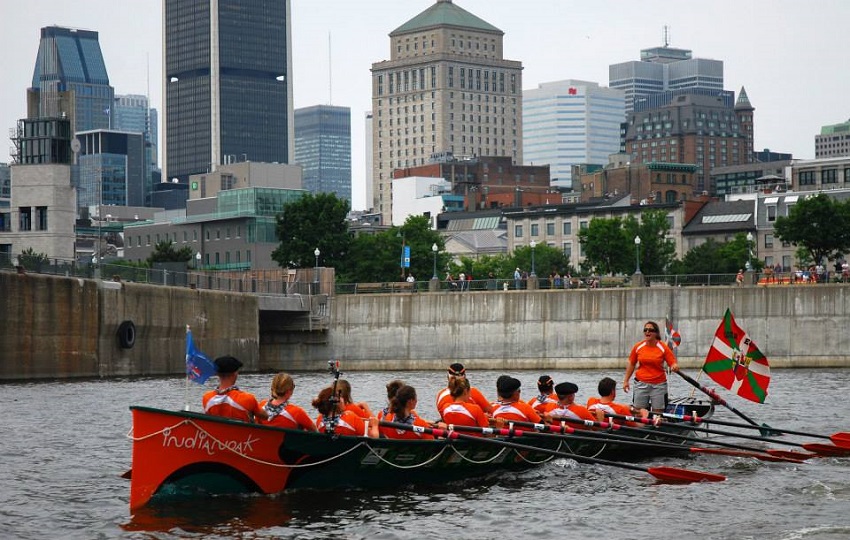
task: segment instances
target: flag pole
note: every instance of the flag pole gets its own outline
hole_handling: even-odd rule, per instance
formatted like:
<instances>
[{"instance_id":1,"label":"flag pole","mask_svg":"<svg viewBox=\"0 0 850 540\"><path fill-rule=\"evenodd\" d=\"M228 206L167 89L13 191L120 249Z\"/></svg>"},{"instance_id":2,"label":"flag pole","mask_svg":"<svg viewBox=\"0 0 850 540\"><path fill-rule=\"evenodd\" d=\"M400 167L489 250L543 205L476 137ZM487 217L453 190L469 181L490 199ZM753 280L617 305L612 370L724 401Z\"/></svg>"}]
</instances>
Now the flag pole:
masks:
<instances>
[{"instance_id":1,"label":"flag pole","mask_svg":"<svg viewBox=\"0 0 850 540\"><path fill-rule=\"evenodd\" d=\"M184 377L185 381L184 388L184 411L190 411L189 400L188 396L189 392L189 375L188 370L185 366L188 359L188 338L190 330L190 325L186 325L186 348L187 350L186 357L184 360Z\"/></svg>"}]
</instances>

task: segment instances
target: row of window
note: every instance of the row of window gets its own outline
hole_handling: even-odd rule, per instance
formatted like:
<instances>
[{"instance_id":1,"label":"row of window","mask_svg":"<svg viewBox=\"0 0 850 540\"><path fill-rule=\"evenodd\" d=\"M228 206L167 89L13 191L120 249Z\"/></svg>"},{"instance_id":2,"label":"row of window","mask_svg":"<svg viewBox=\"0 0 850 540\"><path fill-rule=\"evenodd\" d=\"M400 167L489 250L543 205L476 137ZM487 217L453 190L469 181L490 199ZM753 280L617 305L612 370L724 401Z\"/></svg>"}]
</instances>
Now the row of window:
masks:
<instances>
[{"instance_id":1,"label":"row of window","mask_svg":"<svg viewBox=\"0 0 850 540\"><path fill-rule=\"evenodd\" d=\"M34 230L39 231L48 231L48 213L46 205L38 207L19 207L19 230L21 232ZM7 218L8 214L4 214L3 223L5 228L11 220ZM7 227L5 230L9 230Z\"/></svg>"},{"instance_id":2,"label":"row of window","mask_svg":"<svg viewBox=\"0 0 850 540\"><path fill-rule=\"evenodd\" d=\"M801 185L813 185L817 184L818 174L820 174L820 180L821 184L827 184L838 183L839 179L839 171L836 167L832 169L824 169L820 171L801 171L798 176L798 183ZM850 183L850 168L845 168L843 171L843 181L846 183Z\"/></svg>"},{"instance_id":3,"label":"row of window","mask_svg":"<svg viewBox=\"0 0 850 540\"><path fill-rule=\"evenodd\" d=\"M126 238L128 248L145 246L150 246L153 237L154 243L170 240L176 244L178 242L177 237L177 232L157 234L154 235L148 234L145 237L145 243L143 244L141 235L136 235L134 244L133 237L128 234ZM215 229L213 234L208 228L205 232L205 241L218 240L222 240L222 229ZM189 231L185 229L182 233L182 243L189 243ZM232 230L230 226L224 229L224 239L230 239ZM198 230L193 228L191 242L198 242ZM235 227L235 238L241 238L241 226Z\"/></svg>"}]
</instances>

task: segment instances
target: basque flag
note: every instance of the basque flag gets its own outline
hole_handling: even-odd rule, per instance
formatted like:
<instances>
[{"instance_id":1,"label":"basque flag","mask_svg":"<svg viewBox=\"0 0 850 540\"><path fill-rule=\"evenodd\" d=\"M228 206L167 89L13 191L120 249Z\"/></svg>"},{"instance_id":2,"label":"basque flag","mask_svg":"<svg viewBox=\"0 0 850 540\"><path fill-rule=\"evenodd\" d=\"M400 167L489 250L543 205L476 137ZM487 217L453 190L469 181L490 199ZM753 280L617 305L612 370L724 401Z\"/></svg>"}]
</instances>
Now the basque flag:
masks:
<instances>
[{"instance_id":1,"label":"basque flag","mask_svg":"<svg viewBox=\"0 0 850 540\"><path fill-rule=\"evenodd\" d=\"M728 307L716 332L702 369L711 378L720 385L753 402L763 403L767 397L770 378L769 362L746 332L737 325L731 312Z\"/></svg>"},{"instance_id":2,"label":"basque flag","mask_svg":"<svg viewBox=\"0 0 850 540\"><path fill-rule=\"evenodd\" d=\"M681 336L677 329L674 328L672 320L666 317L665 322L667 337L667 345L672 349L677 349L681 342Z\"/></svg>"},{"instance_id":3,"label":"basque flag","mask_svg":"<svg viewBox=\"0 0 850 540\"><path fill-rule=\"evenodd\" d=\"M215 365L210 358L196 349L193 340L191 330L187 325L186 352L186 370L187 378L199 384L203 384L212 376L216 374L216 369Z\"/></svg>"}]
</instances>

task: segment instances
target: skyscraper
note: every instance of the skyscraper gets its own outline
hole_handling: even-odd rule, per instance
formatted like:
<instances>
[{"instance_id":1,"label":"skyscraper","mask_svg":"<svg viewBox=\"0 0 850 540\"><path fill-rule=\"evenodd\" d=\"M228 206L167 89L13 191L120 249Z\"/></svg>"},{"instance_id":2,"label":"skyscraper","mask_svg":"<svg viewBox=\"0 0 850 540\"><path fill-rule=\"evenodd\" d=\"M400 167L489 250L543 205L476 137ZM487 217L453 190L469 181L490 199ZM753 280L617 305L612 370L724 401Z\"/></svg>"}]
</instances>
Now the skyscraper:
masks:
<instances>
[{"instance_id":1,"label":"skyscraper","mask_svg":"<svg viewBox=\"0 0 850 540\"><path fill-rule=\"evenodd\" d=\"M635 104L643 98L666 91L689 90L689 94L716 95L723 90L723 61L707 59L692 58L692 50L673 48L666 43L662 46L641 50L641 60L609 65L609 88L621 89L625 92L626 112L632 112L636 108Z\"/></svg>"},{"instance_id":2,"label":"skyscraper","mask_svg":"<svg viewBox=\"0 0 850 540\"><path fill-rule=\"evenodd\" d=\"M433 155L476 156L508 156L516 164L522 164L522 63L503 59L503 31L447 0L439 0L433 5L390 33L391 59L372 64L372 107L373 201L367 201L389 224L392 216L392 169L420 166L428 162Z\"/></svg>"},{"instance_id":3,"label":"skyscraper","mask_svg":"<svg viewBox=\"0 0 850 540\"><path fill-rule=\"evenodd\" d=\"M158 119L157 110L149 107L148 97L141 95L120 95L115 97L112 115L112 130L133 133L142 133L144 137L145 167L143 185L143 205L150 206L153 187L153 171L158 169Z\"/></svg>"},{"instance_id":4,"label":"skyscraper","mask_svg":"<svg viewBox=\"0 0 850 540\"><path fill-rule=\"evenodd\" d=\"M190 174L207 172L222 163L240 160L291 163L294 126L293 116L290 0L219 0L208 2L192 0L163 0L164 129L163 148L164 178L176 178L185 183Z\"/></svg>"},{"instance_id":5,"label":"skyscraper","mask_svg":"<svg viewBox=\"0 0 850 540\"><path fill-rule=\"evenodd\" d=\"M606 165L609 155L618 152L620 148L620 129L625 113L624 91L601 87L597 83L575 80L541 83L536 89L523 91L523 151L526 164L550 165L551 186L572 188L571 166L582 164Z\"/></svg>"},{"instance_id":6,"label":"skyscraper","mask_svg":"<svg viewBox=\"0 0 850 540\"><path fill-rule=\"evenodd\" d=\"M98 32L52 26L42 28L40 41L32 81L32 87L27 90L27 115L29 119L66 117L70 119L72 132L110 128L109 118L115 92L110 85L98 38Z\"/></svg>"},{"instance_id":7,"label":"skyscraper","mask_svg":"<svg viewBox=\"0 0 850 540\"><path fill-rule=\"evenodd\" d=\"M351 201L351 108L327 105L318 105L295 110L295 162L302 166L303 174L303 188L313 193L334 193L339 197Z\"/></svg>"}]
</instances>

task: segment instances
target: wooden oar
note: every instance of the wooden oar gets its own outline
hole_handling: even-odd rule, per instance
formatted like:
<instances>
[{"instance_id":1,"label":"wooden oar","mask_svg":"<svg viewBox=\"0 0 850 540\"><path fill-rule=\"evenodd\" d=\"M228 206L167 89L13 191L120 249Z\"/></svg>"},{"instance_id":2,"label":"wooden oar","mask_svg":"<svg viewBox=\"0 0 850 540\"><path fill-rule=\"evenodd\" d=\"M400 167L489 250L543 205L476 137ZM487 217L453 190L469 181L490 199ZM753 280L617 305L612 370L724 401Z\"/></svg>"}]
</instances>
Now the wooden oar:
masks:
<instances>
[{"instance_id":1,"label":"wooden oar","mask_svg":"<svg viewBox=\"0 0 850 540\"><path fill-rule=\"evenodd\" d=\"M707 388L691 377L681 371L676 371L676 373L689 383L710 397L717 403L724 406L734 413L754 426L758 427L762 435L766 436L772 433L772 428L766 424L760 425L740 411L730 405L712 389Z\"/></svg>"},{"instance_id":2,"label":"wooden oar","mask_svg":"<svg viewBox=\"0 0 850 540\"><path fill-rule=\"evenodd\" d=\"M777 428L770 426L770 430L777 433L797 435L831 440L836 445L841 447L850 448L850 432L838 432L831 435L825 435L787 429ZM681 415L670 413L661 413L651 412L650 414L661 416L665 418L671 418L691 422L699 423L703 422L734 427L749 429L757 429L761 430L761 427L735 422L718 420L713 418L707 419L702 417L687 415Z\"/></svg>"},{"instance_id":3,"label":"wooden oar","mask_svg":"<svg viewBox=\"0 0 850 540\"><path fill-rule=\"evenodd\" d=\"M804 460L817 456L814 454L786 450L768 449L759 449L752 447L740 446L736 445L735 447L762 452L772 455L789 458L795 460ZM762 437L702 427L694 425L688 425L687 429L694 431L727 436L738 437L752 440L773 442L773 440ZM649 425L656 425L654 421L650 419L631 416L606 413L606 417L612 418ZM715 444L723 446L730 443L724 443L720 441L705 442L708 444ZM783 444L788 444L788 441L774 441Z\"/></svg>"},{"instance_id":4,"label":"wooden oar","mask_svg":"<svg viewBox=\"0 0 850 540\"><path fill-rule=\"evenodd\" d=\"M773 443L783 445L788 445L801 447L809 451L822 456L850 456L850 448L818 443L801 443L733 432L700 427L689 425L687 428L692 430L728 436ZM790 455L788 451L776 451L766 450L765 452L775 455L790 457L795 457ZM645 420L630 416L623 416L622 418L631 421L641 422ZM796 459L804 459L814 456L796 455ZM673 435L665 432L665 436L669 436ZM565 420L574 422L576 420L566 419ZM628 428L620 426L625 429L636 429L634 428ZM620 415L612 415L616 418ZM713 444L720 444L718 441Z\"/></svg>"},{"instance_id":5,"label":"wooden oar","mask_svg":"<svg viewBox=\"0 0 850 540\"><path fill-rule=\"evenodd\" d=\"M497 439L480 437L469 435L453 430L437 429L398 423L381 421L381 426L418 432L430 433L436 437L442 437L448 439L462 439L520 450L545 453L554 456L572 459L579 462L603 465L644 472L663 482L672 483L687 483L703 481L714 482L727 480L725 476L711 473L671 467L642 467L635 465L588 457L561 451L553 450Z\"/></svg>"},{"instance_id":6,"label":"wooden oar","mask_svg":"<svg viewBox=\"0 0 850 540\"><path fill-rule=\"evenodd\" d=\"M747 451L691 446L660 441L650 441L632 436L621 435L605 432L582 430L576 430L568 426L559 426L521 422L515 425L530 427L536 431L526 431L502 428L485 428L474 426L449 426L453 430L480 433L489 435L512 436L558 437L570 441L585 441L599 443L614 443L631 446L672 450L740 457L752 457L763 461L803 463L800 459L789 457L773 455L754 449ZM737 445L730 445L734 448L742 448L750 450L750 448Z\"/></svg>"}]
</instances>

